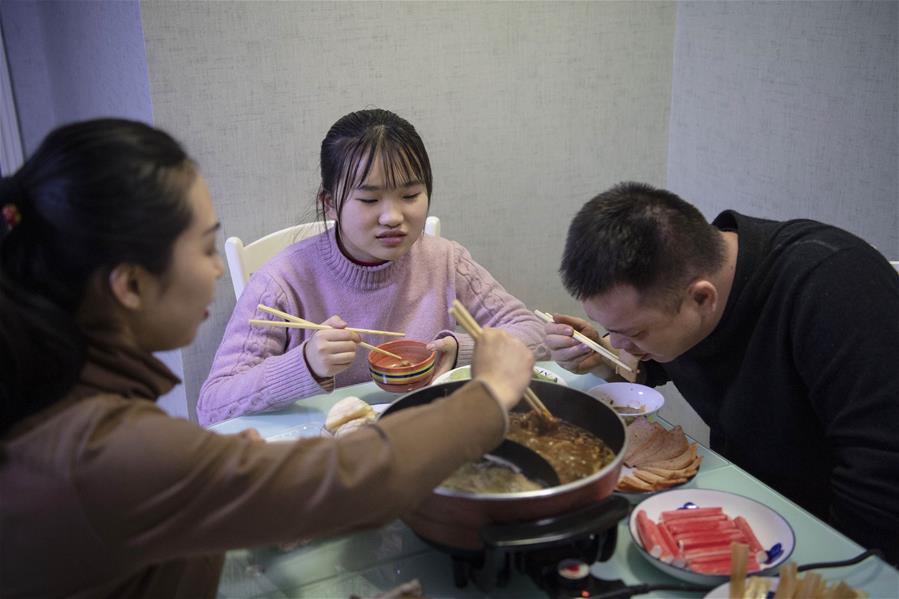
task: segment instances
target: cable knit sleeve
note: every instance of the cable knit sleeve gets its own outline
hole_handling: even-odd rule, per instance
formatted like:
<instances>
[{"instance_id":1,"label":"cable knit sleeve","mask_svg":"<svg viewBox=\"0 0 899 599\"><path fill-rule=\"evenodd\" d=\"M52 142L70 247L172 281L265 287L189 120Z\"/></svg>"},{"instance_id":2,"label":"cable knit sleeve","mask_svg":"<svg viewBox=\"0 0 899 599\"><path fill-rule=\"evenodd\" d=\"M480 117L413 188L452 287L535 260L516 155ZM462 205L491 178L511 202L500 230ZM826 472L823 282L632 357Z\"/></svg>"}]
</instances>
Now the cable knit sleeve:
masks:
<instances>
[{"instance_id":1,"label":"cable knit sleeve","mask_svg":"<svg viewBox=\"0 0 899 599\"><path fill-rule=\"evenodd\" d=\"M526 305L511 294L484 268L476 262L464 247L453 241L455 269L455 281L456 297L474 317L480 325L502 329L522 340L533 352L537 360L548 359L549 353L544 344L544 325ZM456 333L459 346L457 365L470 364L473 350L473 341L468 335Z\"/></svg>"},{"instance_id":2,"label":"cable knit sleeve","mask_svg":"<svg viewBox=\"0 0 899 599\"><path fill-rule=\"evenodd\" d=\"M248 322L251 318L272 318L257 311L257 305L261 303L292 314L302 315L298 307L290 303L289 296L272 277L261 271L253 275L238 301L213 361L209 376L201 388L197 404L197 413L200 424L207 425L239 415L284 407L299 399L331 390L321 386L310 372L304 356L305 337L303 331L283 328L251 326Z\"/></svg>"}]
</instances>

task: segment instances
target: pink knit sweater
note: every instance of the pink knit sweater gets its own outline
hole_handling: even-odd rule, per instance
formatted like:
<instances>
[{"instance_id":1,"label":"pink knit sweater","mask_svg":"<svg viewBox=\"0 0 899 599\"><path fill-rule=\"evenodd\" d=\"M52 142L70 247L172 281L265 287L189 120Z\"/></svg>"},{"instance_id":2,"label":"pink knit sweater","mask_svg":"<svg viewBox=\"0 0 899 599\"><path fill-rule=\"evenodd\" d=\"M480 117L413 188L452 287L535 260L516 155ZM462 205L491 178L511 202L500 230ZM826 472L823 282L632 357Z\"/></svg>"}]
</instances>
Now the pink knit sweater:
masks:
<instances>
[{"instance_id":1,"label":"pink knit sweater","mask_svg":"<svg viewBox=\"0 0 899 599\"><path fill-rule=\"evenodd\" d=\"M302 398L329 391L310 374L304 356L304 343L314 331L269 327L254 327L247 324L250 318L269 318L255 308L261 303L318 323L337 313L351 326L405 332L408 338L426 341L453 334L460 345L456 366L470 364L474 341L465 333L455 331L456 323L447 313L454 299L458 298L482 326L503 328L532 347L538 360L549 356L543 343L543 324L523 303L511 295L456 242L423 234L407 254L395 261L371 267L357 265L346 258L336 246L333 230L291 245L254 273L237 303L196 405L200 423L206 425L236 416L284 407ZM366 351L358 351L352 366L334 377L335 388L370 380ZM390 339L364 334L365 341L376 345Z\"/></svg>"}]
</instances>

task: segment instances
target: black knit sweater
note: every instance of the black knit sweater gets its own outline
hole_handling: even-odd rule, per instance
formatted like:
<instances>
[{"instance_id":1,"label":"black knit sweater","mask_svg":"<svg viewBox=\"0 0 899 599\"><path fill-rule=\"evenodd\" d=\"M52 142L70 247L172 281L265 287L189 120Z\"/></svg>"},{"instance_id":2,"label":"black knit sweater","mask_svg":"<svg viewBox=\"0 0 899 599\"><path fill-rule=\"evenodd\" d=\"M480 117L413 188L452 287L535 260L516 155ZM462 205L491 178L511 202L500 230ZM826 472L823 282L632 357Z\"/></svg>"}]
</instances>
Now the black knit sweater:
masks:
<instances>
[{"instance_id":1,"label":"black knit sweater","mask_svg":"<svg viewBox=\"0 0 899 599\"><path fill-rule=\"evenodd\" d=\"M717 227L738 233L739 247L734 283L721 321L710 336L669 364L646 364L651 386L670 379L711 428L712 448L864 546L884 549L893 563L899 560L899 277L887 260L866 242L838 228L808 220L774 222L725 211L713 222Z\"/></svg>"}]
</instances>

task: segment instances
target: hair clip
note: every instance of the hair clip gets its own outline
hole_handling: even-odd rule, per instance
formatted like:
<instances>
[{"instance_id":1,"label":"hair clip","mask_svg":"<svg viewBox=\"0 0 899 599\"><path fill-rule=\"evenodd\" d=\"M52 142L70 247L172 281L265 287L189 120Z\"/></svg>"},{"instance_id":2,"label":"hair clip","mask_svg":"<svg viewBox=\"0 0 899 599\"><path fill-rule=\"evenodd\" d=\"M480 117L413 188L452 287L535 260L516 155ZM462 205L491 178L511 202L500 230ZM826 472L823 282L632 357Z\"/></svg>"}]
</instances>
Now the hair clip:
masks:
<instances>
[{"instance_id":1,"label":"hair clip","mask_svg":"<svg viewBox=\"0 0 899 599\"><path fill-rule=\"evenodd\" d=\"M21 213L16 205L12 203L9 203L4 205L0 211L3 219L7 224L8 228L11 230L21 222L22 218Z\"/></svg>"}]
</instances>

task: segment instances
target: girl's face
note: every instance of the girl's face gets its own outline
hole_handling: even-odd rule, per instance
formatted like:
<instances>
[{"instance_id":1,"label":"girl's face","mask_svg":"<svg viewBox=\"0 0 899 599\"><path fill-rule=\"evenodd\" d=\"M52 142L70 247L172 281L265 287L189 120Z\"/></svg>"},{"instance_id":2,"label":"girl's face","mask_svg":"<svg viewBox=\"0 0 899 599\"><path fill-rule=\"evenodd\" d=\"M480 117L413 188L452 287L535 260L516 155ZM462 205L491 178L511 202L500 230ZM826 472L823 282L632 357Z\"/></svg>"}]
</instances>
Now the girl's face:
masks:
<instances>
[{"instance_id":1,"label":"girl's face","mask_svg":"<svg viewBox=\"0 0 899 599\"><path fill-rule=\"evenodd\" d=\"M170 268L163 277L148 277L143 306L132 323L132 330L140 346L149 351L158 351L172 349L187 345L195 338L198 327L208 316L208 306L213 302L216 280L224 274L224 265L216 247L216 234L220 226L212 204L208 186L198 173L194 178L187 193L187 201L191 206L193 217L190 225L175 241Z\"/></svg>"},{"instance_id":2,"label":"girl's face","mask_svg":"<svg viewBox=\"0 0 899 599\"><path fill-rule=\"evenodd\" d=\"M410 180L391 188L386 186L382 162L376 158L367 177L357 188L350 191L337 214L333 202L328 204L327 215L338 223L342 251L350 258L360 263L376 263L395 260L406 253L421 234L427 217L429 201L425 184L420 181Z\"/></svg>"}]
</instances>

